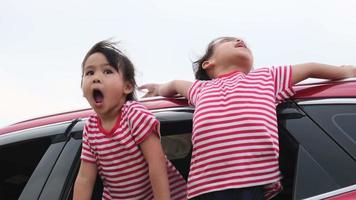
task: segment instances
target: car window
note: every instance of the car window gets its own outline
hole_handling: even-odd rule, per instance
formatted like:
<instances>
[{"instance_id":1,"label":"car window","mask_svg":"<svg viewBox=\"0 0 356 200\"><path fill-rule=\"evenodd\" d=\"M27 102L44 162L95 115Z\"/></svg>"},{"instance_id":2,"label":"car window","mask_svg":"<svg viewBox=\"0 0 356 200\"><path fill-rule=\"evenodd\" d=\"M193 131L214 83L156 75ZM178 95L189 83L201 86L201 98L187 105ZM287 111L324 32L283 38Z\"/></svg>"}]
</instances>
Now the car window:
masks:
<instances>
[{"instance_id":1,"label":"car window","mask_svg":"<svg viewBox=\"0 0 356 200\"><path fill-rule=\"evenodd\" d=\"M182 134L163 136L161 140L164 152L169 160L174 160L183 159L188 156L191 150L191 145L192 147L191 140L191 133L182 133Z\"/></svg>"},{"instance_id":2,"label":"car window","mask_svg":"<svg viewBox=\"0 0 356 200\"><path fill-rule=\"evenodd\" d=\"M356 111L355 109L355 113L344 113L336 114L333 116L332 117L332 121L335 126L336 127L346 136L356 144ZM356 110L356 107L355 108Z\"/></svg>"},{"instance_id":3,"label":"car window","mask_svg":"<svg viewBox=\"0 0 356 200\"><path fill-rule=\"evenodd\" d=\"M161 126L160 125L161 139L162 145L164 150L167 157L186 180L189 172L191 155L192 146L191 142L192 124L192 110L181 110L157 112L156 111L155 115L160 122Z\"/></svg>"},{"instance_id":4,"label":"car window","mask_svg":"<svg viewBox=\"0 0 356 200\"><path fill-rule=\"evenodd\" d=\"M0 199L12 200L13 199L18 199L24 187L31 176L37 165L48 148L51 142L49 138L42 138L33 140L0 146Z\"/></svg>"},{"instance_id":5,"label":"car window","mask_svg":"<svg viewBox=\"0 0 356 200\"><path fill-rule=\"evenodd\" d=\"M355 160L356 158L356 104L344 104L342 105L307 105L303 106L303 108L309 116L321 126L326 132L328 134L340 144Z\"/></svg>"}]
</instances>

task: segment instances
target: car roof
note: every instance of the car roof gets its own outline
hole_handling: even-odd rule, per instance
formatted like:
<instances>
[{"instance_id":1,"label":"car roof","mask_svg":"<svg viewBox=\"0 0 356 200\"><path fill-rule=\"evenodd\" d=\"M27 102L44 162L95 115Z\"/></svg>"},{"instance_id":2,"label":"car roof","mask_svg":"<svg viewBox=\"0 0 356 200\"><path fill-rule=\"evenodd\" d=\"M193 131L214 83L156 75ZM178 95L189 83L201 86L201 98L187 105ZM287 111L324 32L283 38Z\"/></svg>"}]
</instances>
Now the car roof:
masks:
<instances>
[{"instance_id":1,"label":"car roof","mask_svg":"<svg viewBox=\"0 0 356 200\"><path fill-rule=\"evenodd\" d=\"M76 110L73 111L56 114L44 116L24 121L13 124L0 129L0 135L8 133L27 129L35 127L43 126L51 124L72 121L79 118L86 118L95 113L91 108L86 109ZM151 110L163 109L168 108L174 108L188 106L188 102L183 97L172 98L157 97L153 98L149 98L140 100L141 103Z\"/></svg>"},{"instance_id":2,"label":"car roof","mask_svg":"<svg viewBox=\"0 0 356 200\"><path fill-rule=\"evenodd\" d=\"M338 81L322 81L311 83L301 84L294 86L294 89L296 93L293 97L293 99L309 99L332 98L349 98L356 97L356 78L348 78L350 79L346 79Z\"/></svg>"},{"instance_id":3,"label":"car roof","mask_svg":"<svg viewBox=\"0 0 356 200\"><path fill-rule=\"evenodd\" d=\"M356 97L356 78L347 79L340 81L331 81L301 84L293 87L296 93L292 99L309 99L332 98L347 98ZM45 116L28 120L13 124L3 128L0 128L0 135L11 132L18 131L35 127L44 126L50 124L65 122L74 120L80 118L86 118L95 113L92 109L83 109L69 112ZM154 98L141 99L140 102L145 105L148 109L152 110L170 108L174 108L185 107L189 106L187 100L181 97L173 98L156 97Z\"/></svg>"}]
</instances>

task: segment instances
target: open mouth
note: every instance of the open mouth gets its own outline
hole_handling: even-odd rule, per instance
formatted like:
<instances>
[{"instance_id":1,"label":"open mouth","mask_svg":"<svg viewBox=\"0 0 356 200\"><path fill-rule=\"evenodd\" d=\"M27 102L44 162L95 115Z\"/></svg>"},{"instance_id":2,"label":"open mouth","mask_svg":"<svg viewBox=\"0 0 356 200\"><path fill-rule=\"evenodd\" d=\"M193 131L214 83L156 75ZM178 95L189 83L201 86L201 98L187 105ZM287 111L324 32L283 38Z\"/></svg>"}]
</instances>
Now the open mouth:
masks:
<instances>
[{"instance_id":1,"label":"open mouth","mask_svg":"<svg viewBox=\"0 0 356 200\"><path fill-rule=\"evenodd\" d=\"M94 89L93 92L93 97L95 102L98 103L102 103L104 98L104 97L103 93L99 90L98 89Z\"/></svg>"}]
</instances>

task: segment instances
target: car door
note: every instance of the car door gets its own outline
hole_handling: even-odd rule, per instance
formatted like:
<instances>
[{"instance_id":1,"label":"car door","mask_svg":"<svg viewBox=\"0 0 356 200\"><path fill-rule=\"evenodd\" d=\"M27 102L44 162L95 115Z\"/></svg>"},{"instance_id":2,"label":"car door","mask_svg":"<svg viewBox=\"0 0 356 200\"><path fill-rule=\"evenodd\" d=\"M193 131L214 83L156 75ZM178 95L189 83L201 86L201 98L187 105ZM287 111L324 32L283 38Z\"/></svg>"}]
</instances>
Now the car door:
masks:
<instances>
[{"instance_id":1,"label":"car door","mask_svg":"<svg viewBox=\"0 0 356 200\"><path fill-rule=\"evenodd\" d=\"M66 143L66 131L72 122L66 122L64 123L53 124L40 127L36 127L26 130L9 133L0 136L0 199L12 200L13 199L38 199L55 163Z\"/></svg>"},{"instance_id":2,"label":"car door","mask_svg":"<svg viewBox=\"0 0 356 200\"><path fill-rule=\"evenodd\" d=\"M299 101L297 102L289 101L278 106L280 146L281 151L280 162L281 170L284 176L283 182L286 189L282 193L289 199L302 199L343 187L356 183L356 164L355 160L348 150L350 149L347 143L342 143L335 138L336 131L330 128L330 119L323 122L327 124L329 128L322 124L319 118L328 119L326 113L333 111L340 111L330 116L339 116L337 113L344 113L340 116L347 116L340 121L345 129L355 130L355 122L352 122L354 110L351 105L334 106L337 104L331 104L322 106L321 102L315 101Z\"/></svg>"}]
</instances>

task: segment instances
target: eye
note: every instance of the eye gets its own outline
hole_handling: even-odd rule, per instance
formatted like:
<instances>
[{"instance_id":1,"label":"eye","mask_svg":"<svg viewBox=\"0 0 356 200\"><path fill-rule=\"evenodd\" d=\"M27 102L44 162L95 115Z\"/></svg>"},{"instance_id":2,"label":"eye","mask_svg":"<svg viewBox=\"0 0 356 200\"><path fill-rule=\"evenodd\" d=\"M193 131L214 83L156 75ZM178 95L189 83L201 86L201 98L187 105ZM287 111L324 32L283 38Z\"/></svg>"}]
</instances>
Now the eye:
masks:
<instances>
[{"instance_id":1,"label":"eye","mask_svg":"<svg viewBox=\"0 0 356 200\"><path fill-rule=\"evenodd\" d=\"M104 74L112 74L113 72L113 70L109 69L105 69L104 72Z\"/></svg>"},{"instance_id":2,"label":"eye","mask_svg":"<svg viewBox=\"0 0 356 200\"><path fill-rule=\"evenodd\" d=\"M93 70L89 70L85 72L85 76L90 76L94 74L94 71Z\"/></svg>"}]
</instances>

